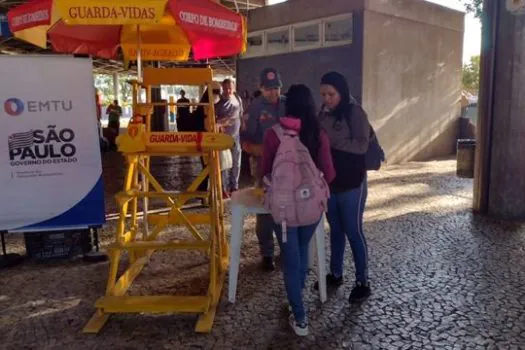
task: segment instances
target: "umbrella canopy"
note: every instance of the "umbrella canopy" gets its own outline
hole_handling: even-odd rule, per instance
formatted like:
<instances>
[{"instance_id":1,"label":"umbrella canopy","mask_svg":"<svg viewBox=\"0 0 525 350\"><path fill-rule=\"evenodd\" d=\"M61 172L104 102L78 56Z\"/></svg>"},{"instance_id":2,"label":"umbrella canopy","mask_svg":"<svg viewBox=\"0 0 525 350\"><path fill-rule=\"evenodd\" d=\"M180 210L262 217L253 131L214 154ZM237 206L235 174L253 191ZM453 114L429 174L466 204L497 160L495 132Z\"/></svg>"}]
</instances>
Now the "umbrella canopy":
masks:
<instances>
[{"instance_id":1,"label":"umbrella canopy","mask_svg":"<svg viewBox=\"0 0 525 350\"><path fill-rule=\"evenodd\" d=\"M180 61L188 59L191 50L195 59L202 59L235 55L245 51L246 30L245 21L242 16L210 0L32 0L10 10L8 16L10 28L15 37L46 49L48 41L56 52L75 54L84 54L107 59L117 59L121 49L125 60L137 60L139 47L142 60L161 61Z\"/></svg>"}]
</instances>

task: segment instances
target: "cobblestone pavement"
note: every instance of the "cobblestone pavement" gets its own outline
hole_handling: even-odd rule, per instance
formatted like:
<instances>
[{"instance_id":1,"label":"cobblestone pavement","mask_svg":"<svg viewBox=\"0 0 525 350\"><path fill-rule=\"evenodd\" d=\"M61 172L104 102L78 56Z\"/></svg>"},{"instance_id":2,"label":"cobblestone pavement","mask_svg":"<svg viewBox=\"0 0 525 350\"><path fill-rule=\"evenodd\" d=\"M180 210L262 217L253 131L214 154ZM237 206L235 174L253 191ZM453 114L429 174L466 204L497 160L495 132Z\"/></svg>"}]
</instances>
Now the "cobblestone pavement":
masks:
<instances>
[{"instance_id":1,"label":"cobblestone pavement","mask_svg":"<svg viewBox=\"0 0 525 350\"><path fill-rule=\"evenodd\" d=\"M347 249L347 283L321 306L312 287L316 277L310 274L306 300L311 326L310 337L296 338L288 328L284 306L285 294L280 272L266 273L259 271L253 218L247 222L237 300L237 304L229 305L224 292L212 333L206 336L193 333L196 316L164 315L113 315L99 336L85 335L80 331L94 311L93 303L104 292L108 265L73 262L42 264L28 262L16 268L0 271L0 349L36 348L41 349L382 349L519 349L525 347L525 296L523 289L525 278L524 226L516 223L500 223L474 216L470 211L472 182L454 177L455 162L446 160L390 167L369 177L370 189L365 228L370 250L370 270L373 295L363 305L350 307L346 300L350 290L353 266ZM176 256L158 253L131 290L132 294L201 291L205 286L205 272L200 255L182 253ZM22 242L16 237L9 237L11 249L20 249ZM107 245L112 225L111 221L102 238Z\"/></svg>"}]
</instances>

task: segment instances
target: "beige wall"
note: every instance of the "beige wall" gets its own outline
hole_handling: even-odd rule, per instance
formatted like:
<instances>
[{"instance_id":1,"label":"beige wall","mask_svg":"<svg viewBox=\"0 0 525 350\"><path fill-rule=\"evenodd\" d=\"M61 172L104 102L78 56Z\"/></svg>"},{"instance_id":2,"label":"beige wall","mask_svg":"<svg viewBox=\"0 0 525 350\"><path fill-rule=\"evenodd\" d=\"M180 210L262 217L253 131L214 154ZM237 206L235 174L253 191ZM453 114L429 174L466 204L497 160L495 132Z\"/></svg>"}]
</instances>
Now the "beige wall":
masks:
<instances>
[{"instance_id":1,"label":"beige wall","mask_svg":"<svg viewBox=\"0 0 525 350\"><path fill-rule=\"evenodd\" d=\"M459 128L458 120L460 109L458 102L460 97L464 14L417 0L391 0L387 2L379 0L367 0L365 6L364 23L363 84L363 103L386 151L389 163L397 163L412 160L425 160L430 158L452 154L454 151Z\"/></svg>"},{"instance_id":2,"label":"beige wall","mask_svg":"<svg viewBox=\"0 0 525 350\"><path fill-rule=\"evenodd\" d=\"M240 86L250 91L255 89L259 70L267 66L273 66L281 70L287 83L302 81L316 91L320 74L332 69L339 70L351 80L352 89L356 97L361 97L364 105L386 151L389 163L396 163L412 160L424 160L454 153L459 126L462 53L464 24L464 14L421 0L290 0L282 4L260 8L249 13L249 32L256 31L349 12L354 12L354 43L348 48L326 49L239 60L237 70Z\"/></svg>"}]
</instances>

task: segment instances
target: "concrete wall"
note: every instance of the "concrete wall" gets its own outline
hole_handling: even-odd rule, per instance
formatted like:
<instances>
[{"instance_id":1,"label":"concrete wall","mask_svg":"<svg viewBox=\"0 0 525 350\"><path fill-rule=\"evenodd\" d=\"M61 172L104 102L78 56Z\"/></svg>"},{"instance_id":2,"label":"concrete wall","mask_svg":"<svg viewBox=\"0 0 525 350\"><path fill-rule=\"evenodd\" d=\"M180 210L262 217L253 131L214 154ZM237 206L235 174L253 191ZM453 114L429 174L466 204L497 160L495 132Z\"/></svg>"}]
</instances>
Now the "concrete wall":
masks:
<instances>
[{"instance_id":1,"label":"concrete wall","mask_svg":"<svg viewBox=\"0 0 525 350\"><path fill-rule=\"evenodd\" d=\"M349 12L353 12L353 41L351 45L237 60L238 87L240 91L247 90L251 93L258 88L259 73L263 68L272 67L281 71L286 90L293 83L304 83L312 89L319 105L320 101L318 90L321 75L333 69L348 76L353 94L363 103L386 151L389 163L397 163L412 160L422 160L454 153L459 126L462 56L464 17L463 13L418 0L295 0L290 0L284 3L251 11L249 15L249 32L257 31Z\"/></svg>"},{"instance_id":2,"label":"concrete wall","mask_svg":"<svg viewBox=\"0 0 525 350\"><path fill-rule=\"evenodd\" d=\"M286 92L290 85L300 83L305 84L311 89L319 107L321 102L319 91L319 86L322 75L332 70L338 71L346 75L350 82L352 91L357 99L361 99L362 73L361 50L355 42L352 45L299 52L273 56L244 59L237 61L237 78L238 90L243 93L246 89L251 94L258 89L259 83L259 74L262 69L269 67L275 68L280 71L284 85L283 92ZM340 58L334 61L334 57Z\"/></svg>"},{"instance_id":3,"label":"concrete wall","mask_svg":"<svg viewBox=\"0 0 525 350\"><path fill-rule=\"evenodd\" d=\"M237 78L238 90L243 92L247 89L251 95L259 86L259 74L262 69L269 67L277 69L281 72L284 85L283 92L286 92L290 85L298 83L306 84L312 91L318 105L320 106L319 86L322 75L333 70L341 72L349 79L350 87L355 97L360 101L362 85L363 15L363 10L354 10L353 15L353 41L351 45L316 49L262 57L237 59ZM344 13L348 13L363 5L363 0L336 0L328 6L323 7L324 1L316 0L289 0L288 2L259 9L250 12L249 23L249 31L256 31Z\"/></svg>"},{"instance_id":4,"label":"concrete wall","mask_svg":"<svg viewBox=\"0 0 525 350\"><path fill-rule=\"evenodd\" d=\"M250 32L302 22L356 11L360 13L363 9L365 0L290 0L276 5L264 7L248 12L248 31Z\"/></svg>"},{"instance_id":5,"label":"concrete wall","mask_svg":"<svg viewBox=\"0 0 525 350\"><path fill-rule=\"evenodd\" d=\"M423 160L454 153L459 126L458 119L460 113L459 98L460 99L464 14L418 0L367 0L365 4L364 21L363 94L363 103L386 151L389 163L395 163L412 160Z\"/></svg>"}]
</instances>

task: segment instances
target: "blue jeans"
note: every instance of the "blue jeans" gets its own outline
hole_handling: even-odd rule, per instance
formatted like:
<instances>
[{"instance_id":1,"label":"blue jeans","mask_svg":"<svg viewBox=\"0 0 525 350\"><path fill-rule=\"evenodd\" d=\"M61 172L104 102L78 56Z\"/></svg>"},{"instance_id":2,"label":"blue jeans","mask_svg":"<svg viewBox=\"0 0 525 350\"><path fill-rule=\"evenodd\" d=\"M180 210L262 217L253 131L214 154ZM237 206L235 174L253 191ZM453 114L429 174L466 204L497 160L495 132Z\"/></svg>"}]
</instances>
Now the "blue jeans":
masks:
<instances>
[{"instance_id":1,"label":"blue jeans","mask_svg":"<svg viewBox=\"0 0 525 350\"><path fill-rule=\"evenodd\" d=\"M331 254L330 265L331 273L336 277L341 277L343 274L343 266L345 247L345 236L347 237L352 250L356 273L356 281L365 284L368 282L368 256L366 240L362 229L363 223L363 214L366 202L368 191L366 176L362 183L358 188L342 193L332 193L328 203L328 219L331 230L330 238L331 246Z\"/></svg>"},{"instance_id":2,"label":"blue jeans","mask_svg":"<svg viewBox=\"0 0 525 350\"><path fill-rule=\"evenodd\" d=\"M306 315L303 303L302 295L302 291L305 287L305 283L308 270L308 263L309 243L318 225L318 223L312 225L299 227L287 227L287 242L282 242L282 230L281 225L275 225L275 232L280 245L283 257L283 271L285 287L290 305L296 321L299 323L306 321Z\"/></svg>"},{"instance_id":3,"label":"blue jeans","mask_svg":"<svg viewBox=\"0 0 525 350\"><path fill-rule=\"evenodd\" d=\"M241 159L242 151L241 147L240 138L238 134L236 136L232 136L235 142L231 149L232 161L232 168L223 171L223 187L225 191L233 190L237 190L239 187L239 182L241 167Z\"/></svg>"}]
</instances>

